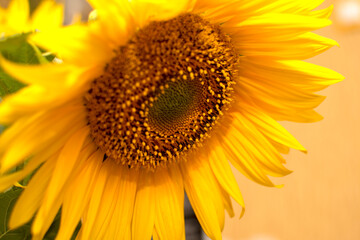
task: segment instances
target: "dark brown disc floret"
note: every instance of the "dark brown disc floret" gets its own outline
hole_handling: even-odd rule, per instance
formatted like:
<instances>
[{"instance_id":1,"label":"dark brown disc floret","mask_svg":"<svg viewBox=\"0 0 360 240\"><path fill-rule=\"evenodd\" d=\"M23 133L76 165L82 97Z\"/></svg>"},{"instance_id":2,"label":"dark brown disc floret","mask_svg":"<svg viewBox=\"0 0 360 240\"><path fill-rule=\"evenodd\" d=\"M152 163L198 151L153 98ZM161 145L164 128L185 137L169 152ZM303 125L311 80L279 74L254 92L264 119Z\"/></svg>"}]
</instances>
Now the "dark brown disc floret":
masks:
<instances>
[{"instance_id":1,"label":"dark brown disc floret","mask_svg":"<svg viewBox=\"0 0 360 240\"><path fill-rule=\"evenodd\" d=\"M233 80L238 58L228 36L221 32L220 27L207 22L198 15L190 14L185 14L166 21L155 21L138 31L127 44L116 50L116 55L105 68L103 75L93 81L85 99L91 133L95 142L109 158L119 163L135 167L144 167L153 168L179 159L190 150L199 146L204 139L208 137L211 130L230 101Z\"/></svg>"}]
</instances>

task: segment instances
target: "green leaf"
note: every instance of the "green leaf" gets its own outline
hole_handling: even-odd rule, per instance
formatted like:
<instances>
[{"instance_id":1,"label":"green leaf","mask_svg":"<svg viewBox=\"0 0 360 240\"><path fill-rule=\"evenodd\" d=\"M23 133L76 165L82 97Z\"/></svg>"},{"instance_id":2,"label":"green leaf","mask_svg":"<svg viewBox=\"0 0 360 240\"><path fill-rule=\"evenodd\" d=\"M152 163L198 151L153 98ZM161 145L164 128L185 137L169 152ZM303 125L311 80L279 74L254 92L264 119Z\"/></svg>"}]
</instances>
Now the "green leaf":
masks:
<instances>
[{"instance_id":1,"label":"green leaf","mask_svg":"<svg viewBox=\"0 0 360 240\"><path fill-rule=\"evenodd\" d=\"M25 42L27 42L27 37L32 33L23 33L19 34L16 34L12 36L4 38L0 38L0 52L5 51L15 51Z\"/></svg>"},{"instance_id":2,"label":"green leaf","mask_svg":"<svg viewBox=\"0 0 360 240\"><path fill-rule=\"evenodd\" d=\"M0 126L0 134L3 134L1 133L5 130L5 126L1 125ZM1 99L0 97L0 101L1 103Z\"/></svg>"},{"instance_id":3,"label":"green leaf","mask_svg":"<svg viewBox=\"0 0 360 240\"><path fill-rule=\"evenodd\" d=\"M80 221L77 226L71 238L71 240L75 240L80 230L82 225L81 221Z\"/></svg>"},{"instance_id":4,"label":"green leaf","mask_svg":"<svg viewBox=\"0 0 360 240\"><path fill-rule=\"evenodd\" d=\"M40 62L37 54L34 49L30 44L25 41L18 46L14 49L8 50L3 50L1 51L3 56L7 59L14 62L26 64L39 64Z\"/></svg>"},{"instance_id":5,"label":"green leaf","mask_svg":"<svg viewBox=\"0 0 360 240\"><path fill-rule=\"evenodd\" d=\"M44 237L44 239L42 240L53 240L55 239L57 234L60 227L61 217L61 209L60 209L55 218L52 224ZM71 238L71 240L75 240L78 233L81 227L81 224L80 221L76 228ZM0 240L2 240L1 238Z\"/></svg>"},{"instance_id":6,"label":"green leaf","mask_svg":"<svg viewBox=\"0 0 360 240\"><path fill-rule=\"evenodd\" d=\"M19 34L6 38L0 40L0 52L7 60L18 63L25 64L44 64L49 62L48 58L49 59L53 60L53 54L45 57L43 55L43 51L34 45L27 42L27 38L31 33L26 33L24 34ZM0 97L13 93L25 86L25 85L7 74L4 70L0 68Z\"/></svg>"},{"instance_id":7,"label":"green leaf","mask_svg":"<svg viewBox=\"0 0 360 240\"><path fill-rule=\"evenodd\" d=\"M11 211L12 211L14 204L20 195L23 189L18 187L14 187L6 192L0 194L0 240L31 240L31 227L33 220L32 220L25 224L15 229L10 230L7 225ZM54 240L57 234L60 227L61 217L61 208L57 214L48 230L43 239L46 240ZM81 223L79 222L72 236L71 240L75 240L78 233L81 227Z\"/></svg>"},{"instance_id":8,"label":"green leaf","mask_svg":"<svg viewBox=\"0 0 360 240\"><path fill-rule=\"evenodd\" d=\"M17 34L6 38L0 39L0 51L4 57L11 61L19 63L30 64L48 63L49 62L46 57L43 56L44 50L40 49L33 44L29 43L27 40L28 36L32 33L25 33L21 34Z\"/></svg>"},{"instance_id":9,"label":"green leaf","mask_svg":"<svg viewBox=\"0 0 360 240\"><path fill-rule=\"evenodd\" d=\"M2 240L2 235L3 235L9 231L7 225L10 215L11 212L13 208L14 204L22 191L22 189L20 188L15 187L5 192L0 194L0 235L1 233L0 239Z\"/></svg>"},{"instance_id":10,"label":"green leaf","mask_svg":"<svg viewBox=\"0 0 360 240\"><path fill-rule=\"evenodd\" d=\"M1 240L31 240L31 226L29 223L24 225L19 228L9 231L2 235L0 237Z\"/></svg>"},{"instance_id":11,"label":"green leaf","mask_svg":"<svg viewBox=\"0 0 360 240\"><path fill-rule=\"evenodd\" d=\"M26 85L18 81L4 72L2 68L0 68L0 97L3 97L7 95L15 92L19 90L25 86Z\"/></svg>"},{"instance_id":12,"label":"green leaf","mask_svg":"<svg viewBox=\"0 0 360 240\"><path fill-rule=\"evenodd\" d=\"M43 57L45 57L48 62L52 62L55 58L57 56L51 53L47 52L44 50L40 48L39 48L41 52Z\"/></svg>"},{"instance_id":13,"label":"green leaf","mask_svg":"<svg viewBox=\"0 0 360 240\"><path fill-rule=\"evenodd\" d=\"M49 228L43 240L51 240L55 239L58 231L60 227L61 217L61 210L59 210L59 211L53 221L53 222Z\"/></svg>"}]
</instances>

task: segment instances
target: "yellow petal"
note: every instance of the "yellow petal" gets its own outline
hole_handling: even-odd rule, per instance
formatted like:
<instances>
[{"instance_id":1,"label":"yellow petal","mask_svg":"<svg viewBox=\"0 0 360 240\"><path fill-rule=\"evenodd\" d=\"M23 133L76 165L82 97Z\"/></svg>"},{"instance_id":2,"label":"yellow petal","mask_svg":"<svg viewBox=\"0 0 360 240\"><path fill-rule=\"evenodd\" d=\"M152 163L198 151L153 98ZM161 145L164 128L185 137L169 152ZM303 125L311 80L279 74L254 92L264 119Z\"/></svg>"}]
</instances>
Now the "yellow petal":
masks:
<instances>
[{"instance_id":1,"label":"yellow petal","mask_svg":"<svg viewBox=\"0 0 360 240\"><path fill-rule=\"evenodd\" d=\"M268 6L264 7L264 9L260 9L260 11L265 12L272 12L301 14L305 14L316 8L324 2L324 0L304 0L300 1L286 0L277 0L275 1L271 1L268 3L264 3ZM259 1L261 5L261 3L263 1Z\"/></svg>"},{"instance_id":2,"label":"yellow petal","mask_svg":"<svg viewBox=\"0 0 360 240\"><path fill-rule=\"evenodd\" d=\"M139 176L139 180L135 203L134 208L132 224L132 240L136 240L151 239L154 227L155 219L155 202L156 204L155 195L155 189L154 182L153 173L145 169L140 172Z\"/></svg>"},{"instance_id":3,"label":"yellow petal","mask_svg":"<svg viewBox=\"0 0 360 240\"><path fill-rule=\"evenodd\" d=\"M227 4L231 1L226 0L221 2L216 0L196 0L194 5L193 10L196 12L200 12L205 10L214 9L212 8L217 8L224 5L224 3Z\"/></svg>"},{"instance_id":4,"label":"yellow petal","mask_svg":"<svg viewBox=\"0 0 360 240\"><path fill-rule=\"evenodd\" d=\"M64 201L62 206L62 210L61 223L59 231L57 235L57 239L70 239L82 215L84 210L88 203L90 199L91 194L103 159L103 154L99 151L97 151L84 162L79 173L72 182L66 190L64 197Z\"/></svg>"},{"instance_id":5,"label":"yellow petal","mask_svg":"<svg viewBox=\"0 0 360 240\"><path fill-rule=\"evenodd\" d=\"M29 83L39 76L37 82L45 85L34 84L23 88L14 94L6 96L0 104L0 123L5 124L9 124L15 121L22 116L33 114L34 112L47 110L53 108L58 107L67 102L72 101L82 102L84 93L88 90L88 82L92 80L103 68L91 68L89 69L79 68L75 70L74 68L70 69L68 75L62 73L61 67L57 68L52 64L48 64L33 68L14 64L12 67L12 72L21 72L23 71L29 73L27 77L20 73L20 75L24 76L23 82L29 81ZM51 82L48 78L40 77L38 71L49 71L53 74L59 74L60 77L64 76L64 79L54 77L54 84L50 83L46 84L46 82ZM47 68L47 67L52 66L54 67Z\"/></svg>"},{"instance_id":6,"label":"yellow petal","mask_svg":"<svg viewBox=\"0 0 360 240\"><path fill-rule=\"evenodd\" d=\"M332 5L328 7L329 8L313 11L308 14L311 16L312 16L320 18L329 18L331 16L334 6Z\"/></svg>"},{"instance_id":7,"label":"yellow petal","mask_svg":"<svg viewBox=\"0 0 360 240\"><path fill-rule=\"evenodd\" d=\"M41 204L47 187L52 175L55 165L56 159L52 158L47 161L36 173L32 178L26 188L21 195L17 201L11 214L11 217L9 221L9 227L12 229L16 228L28 222L33 216Z\"/></svg>"},{"instance_id":8,"label":"yellow petal","mask_svg":"<svg viewBox=\"0 0 360 240\"><path fill-rule=\"evenodd\" d=\"M210 158L209 159L211 168L219 183L226 192L231 195L232 198L240 205L244 208L245 206L244 201L239 188L236 181L229 164L226 156L220 144L221 143L218 143L211 152Z\"/></svg>"},{"instance_id":9,"label":"yellow petal","mask_svg":"<svg viewBox=\"0 0 360 240\"><path fill-rule=\"evenodd\" d=\"M247 79L240 77L241 84L236 88L242 88L241 91L247 92L248 96L252 99L254 103L258 104L258 103L275 107L275 108L287 110L288 112L283 114L288 114L288 115L301 113L302 111L311 110L317 107L324 101L325 97L320 95L315 94L304 91L298 90L298 88L288 87L289 92L284 91L286 87L286 85L276 88L276 84L268 88L266 87L269 83L262 84L255 81L250 81L253 79ZM239 106L241 102L237 102L237 106ZM291 93L295 93L292 96Z\"/></svg>"},{"instance_id":10,"label":"yellow petal","mask_svg":"<svg viewBox=\"0 0 360 240\"><path fill-rule=\"evenodd\" d=\"M118 181L118 185L119 189L115 208L112 211L114 212L112 217L111 222L107 227L104 239L112 239L127 240L131 240L131 227L130 229L133 213L138 177L139 171L129 168L125 166L119 166L117 172L115 172L120 178Z\"/></svg>"},{"instance_id":11,"label":"yellow petal","mask_svg":"<svg viewBox=\"0 0 360 240\"><path fill-rule=\"evenodd\" d=\"M83 226L82 224L80 239L85 239L83 240L91 239L90 235L94 225L96 222L98 212L100 208L102 199L106 189L105 188L108 179L110 174L113 170L113 166L110 161L105 161L102 165L99 174L95 180L95 184L90 202L87 208L87 211L85 217L84 215Z\"/></svg>"},{"instance_id":12,"label":"yellow petal","mask_svg":"<svg viewBox=\"0 0 360 240\"><path fill-rule=\"evenodd\" d=\"M227 129L228 131L226 135L223 139L222 146L227 157L230 161L237 169L239 171L245 176L250 179L262 185L267 186L273 187L274 185L270 180L267 175L263 168L252 153L246 147L242 140L248 141L241 131L234 127L230 128L232 129ZM235 122L234 121L233 125L240 124Z\"/></svg>"},{"instance_id":13,"label":"yellow petal","mask_svg":"<svg viewBox=\"0 0 360 240\"><path fill-rule=\"evenodd\" d=\"M134 33L135 29L139 26L136 26L135 19L132 18L131 14L134 14L132 9L130 1L121 0L117 1L111 0L105 4L100 0L89 0L89 2L96 11L97 19L91 23L92 27L94 30L98 28L101 31L109 45L114 48L125 44ZM140 18L144 16L139 16Z\"/></svg>"},{"instance_id":14,"label":"yellow petal","mask_svg":"<svg viewBox=\"0 0 360 240\"><path fill-rule=\"evenodd\" d=\"M281 79L273 79L266 76L259 76L259 74L252 71L244 69L241 73L242 77L239 78L238 84L235 88L235 92L239 93L241 96L241 92L245 92L255 101L262 101L266 102L275 106L286 107L295 111L299 111L308 109L312 109L316 107L325 99L322 95L314 94L312 90L309 90L305 87L298 86L294 84L287 82L279 77Z\"/></svg>"},{"instance_id":15,"label":"yellow petal","mask_svg":"<svg viewBox=\"0 0 360 240\"><path fill-rule=\"evenodd\" d=\"M226 22L229 18L235 17L238 21L242 21L249 18L249 17L263 15L269 13L284 13L300 15L311 15L311 11L320 5L324 0L314 0L316 1L308 0L301 1L285 0L263 1L262 0L224 1L220 2L216 1L209 1L199 0L200 4L195 4L197 9L199 5L203 7L196 11L203 13L206 10L204 14L206 18L212 19L218 23L222 23Z\"/></svg>"},{"instance_id":16,"label":"yellow petal","mask_svg":"<svg viewBox=\"0 0 360 240\"><path fill-rule=\"evenodd\" d=\"M284 154L288 154L290 150L290 148L275 141L270 138L268 138L269 141L279 152ZM286 163L285 159L284 158L284 163Z\"/></svg>"},{"instance_id":17,"label":"yellow petal","mask_svg":"<svg viewBox=\"0 0 360 240\"><path fill-rule=\"evenodd\" d=\"M26 134L30 134L32 131L36 131L36 128L40 128L43 123L54 121L56 122L60 121L61 117L69 115L72 112L77 112L77 114L69 119L73 121L71 125L77 125L76 123L81 122L76 120L80 119L78 118L84 117L81 111L84 107L73 102L71 103L47 112L41 112L33 115L29 117L24 117L19 119L13 124L3 132L0 138L0 144L1 148L0 153L2 153L14 143L17 141L19 136L25 137ZM55 114L60 112L60 116ZM57 125L54 122L51 123L53 124ZM59 119L55 118L59 116ZM25 134L22 135L23 131Z\"/></svg>"},{"instance_id":18,"label":"yellow petal","mask_svg":"<svg viewBox=\"0 0 360 240\"><path fill-rule=\"evenodd\" d=\"M96 239L105 239L105 235L107 234L107 230L110 230L111 234L113 231L114 224L111 220L113 219L114 211L116 204L120 201L119 194L120 176L118 175L116 170L119 169L114 163L112 166L112 170L109 174L108 179L106 183L104 192L103 192L100 205L97 212L96 219L90 233L91 238ZM110 239L115 239L114 236L110 236Z\"/></svg>"},{"instance_id":19,"label":"yellow petal","mask_svg":"<svg viewBox=\"0 0 360 240\"><path fill-rule=\"evenodd\" d=\"M157 233L155 227L152 235L152 239L155 240L161 240L158 234Z\"/></svg>"},{"instance_id":20,"label":"yellow petal","mask_svg":"<svg viewBox=\"0 0 360 240\"><path fill-rule=\"evenodd\" d=\"M109 61L113 57L113 53L111 48L102 38L99 34L100 31L91 31L91 27L78 24L76 25L67 26L59 29L55 29L31 35L31 41L40 46L60 56L65 61L63 62L72 63L81 66L93 66L98 65L105 66L105 63ZM68 39L65 42L64 39Z\"/></svg>"},{"instance_id":21,"label":"yellow petal","mask_svg":"<svg viewBox=\"0 0 360 240\"><path fill-rule=\"evenodd\" d=\"M3 191L7 189L16 182L21 180L27 176L35 170L39 165L47 160L53 155L58 155L57 151L62 147L65 140L64 140L58 144L54 144L48 149L46 149L30 159L29 161L22 170L7 175L1 176L0 181L0 191Z\"/></svg>"},{"instance_id":22,"label":"yellow petal","mask_svg":"<svg viewBox=\"0 0 360 240\"><path fill-rule=\"evenodd\" d=\"M43 0L35 10L33 14L32 13L31 22L32 30L36 30L45 31L60 27L63 23L63 5L59 4L52 0Z\"/></svg>"},{"instance_id":23,"label":"yellow petal","mask_svg":"<svg viewBox=\"0 0 360 240\"><path fill-rule=\"evenodd\" d=\"M231 37L238 42L250 41L256 39L265 39L274 41L277 40L286 40L317 29L330 25L331 23L330 19L325 19L308 16L280 13L268 13L262 15L250 17L245 20L235 18L227 22L222 26L226 32L231 33Z\"/></svg>"},{"instance_id":24,"label":"yellow petal","mask_svg":"<svg viewBox=\"0 0 360 240\"><path fill-rule=\"evenodd\" d=\"M10 35L17 33L25 32L29 30L28 27L28 19L30 10L29 9L29 4L28 0L12 0L9 5L7 11L7 22L8 26L12 29L12 32L8 33L5 34Z\"/></svg>"},{"instance_id":25,"label":"yellow petal","mask_svg":"<svg viewBox=\"0 0 360 240\"><path fill-rule=\"evenodd\" d=\"M155 214L155 224L156 232L160 239L165 239L182 240L185 234L184 213L184 188L182 182L182 177L180 172L177 166L169 166L173 170L167 169L160 169L155 171L154 178L156 200L155 207L156 207ZM172 174L169 173L170 170Z\"/></svg>"},{"instance_id":26,"label":"yellow petal","mask_svg":"<svg viewBox=\"0 0 360 240\"><path fill-rule=\"evenodd\" d=\"M293 60L277 61L266 59L261 59L254 57L246 57L241 59L241 71L245 72L245 68L247 71L267 79L286 83L286 82L307 90L310 91L317 91L321 90L330 85L334 84L343 80L344 78L342 75L332 70L313 64L302 61Z\"/></svg>"},{"instance_id":27,"label":"yellow petal","mask_svg":"<svg viewBox=\"0 0 360 240\"><path fill-rule=\"evenodd\" d=\"M40 209L37 215L33 226L32 231L35 235L39 235L41 236L44 229L50 219L49 219L53 212L54 208L60 204L61 204L62 198L64 194L64 187L76 164L82 165L79 161L79 156L84 143L89 134L89 128L85 127L75 132L67 142L61 152L56 162L55 168L45 195L43 204Z\"/></svg>"},{"instance_id":28,"label":"yellow petal","mask_svg":"<svg viewBox=\"0 0 360 240\"><path fill-rule=\"evenodd\" d=\"M108 166L112 168L105 187L106 190L103 192L100 206L97 213L95 222L91 230L90 236L92 236L96 239L129 239L129 233L136 190L137 172L129 169L124 166L120 166L113 163Z\"/></svg>"},{"instance_id":29,"label":"yellow petal","mask_svg":"<svg viewBox=\"0 0 360 240\"><path fill-rule=\"evenodd\" d=\"M292 38L277 39L267 38L248 38L239 40L235 38L236 46L239 50L240 54L246 56L251 56L266 57L274 59L296 59L301 60L313 57L325 51L334 46L339 45L336 41L329 39L313 33L308 32L304 34L299 35Z\"/></svg>"},{"instance_id":30,"label":"yellow petal","mask_svg":"<svg viewBox=\"0 0 360 240\"><path fill-rule=\"evenodd\" d=\"M222 194L224 206L230 217L234 217L235 216L234 211L233 209L231 200L229 195L225 190L221 188L222 190ZM243 206L243 211L241 212L244 212L244 208Z\"/></svg>"},{"instance_id":31,"label":"yellow petal","mask_svg":"<svg viewBox=\"0 0 360 240\"><path fill-rule=\"evenodd\" d=\"M138 26L142 27L150 21L153 20L161 21L170 19L179 15L187 11L192 3L188 0L138 0L134 1L130 1L131 6L134 14L133 17L138 24Z\"/></svg>"},{"instance_id":32,"label":"yellow petal","mask_svg":"<svg viewBox=\"0 0 360 240\"><path fill-rule=\"evenodd\" d=\"M263 134L277 142L288 147L300 150L301 151L306 152L306 150L288 131L277 122L273 119L265 114L261 111L253 107L247 106L244 110L243 116L252 122L258 130L260 130Z\"/></svg>"},{"instance_id":33,"label":"yellow petal","mask_svg":"<svg viewBox=\"0 0 360 240\"><path fill-rule=\"evenodd\" d=\"M60 208L63 201L63 193L62 193L60 194L59 194L52 206L52 207L48 213L47 211L45 215L44 213L44 209L41 205L39 209L39 210L33 222L31 230L32 236L32 240L43 240L44 237L47 231L51 225L54 219Z\"/></svg>"},{"instance_id":34,"label":"yellow petal","mask_svg":"<svg viewBox=\"0 0 360 240\"><path fill-rule=\"evenodd\" d=\"M238 102L244 101L245 102L249 102L255 105L263 110L263 112L270 116L274 119L278 121L291 121L296 122L309 123L319 121L324 118L314 110L305 108L305 109L290 107L289 103L285 102L273 101L268 98L264 99L259 98L254 94L250 94L246 91L244 89L236 88L236 95L234 95L234 99ZM236 107L232 110L236 112Z\"/></svg>"},{"instance_id":35,"label":"yellow petal","mask_svg":"<svg viewBox=\"0 0 360 240\"><path fill-rule=\"evenodd\" d=\"M283 166L283 158L276 150L267 140L257 129L253 124L240 114L234 114L236 118L232 123L233 127L230 131L232 130L233 134L238 133L234 136L241 145L242 146L238 146L243 150L243 154L250 160L245 160L240 158L237 160L247 163L247 161L252 161L257 163L257 167L260 167L262 172L268 175L278 177L287 175L292 172ZM258 180L252 179L256 181Z\"/></svg>"},{"instance_id":36,"label":"yellow petal","mask_svg":"<svg viewBox=\"0 0 360 240\"><path fill-rule=\"evenodd\" d=\"M27 124L21 125L15 125L6 130L0 137L0 149L1 171L3 173L22 162L32 154L36 154L46 148L53 143L56 143L58 138L66 131L72 132L76 131L75 127L84 126L86 123L83 115L77 107L71 107L67 108L61 108L54 111L50 111L44 114L39 114L27 121ZM75 110L79 112L72 112L71 109ZM49 131L50 128L53 131Z\"/></svg>"},{"instance_id":37,"label":"yellow petal","mask_svg":"<svg viewBox=\"0 0 360 240\"><path fill-rule=\"evenodd\" d=\"M221 191L218 187L216 180L207 161L198 159L190 158L189 160L181 164L181 171L183 175L185 189L188 197L196 215L206 235L215 240L223 239L221 237L222 226L224 215L224 208L221 195Z\"/></svg>"},{"instance_id":38,"label":"yellow petal","mask_svg":"<svg viewBox=\"0 0 360 240\"><path fill-rule=\"evenodd\" d=\"M18 80L26 84L34 84L43 86L47 88L51 88L53 89L57 88L61 88L66 85L67 76L69 72L74 70L70 65L64 64L51 64L35 65L19 64L11 62L0 56L0 63L3 69ZM51 81L49 80L49 76L51 76ZM48 74L43 74L46 72Z\"/></svg>"}]
</instances>

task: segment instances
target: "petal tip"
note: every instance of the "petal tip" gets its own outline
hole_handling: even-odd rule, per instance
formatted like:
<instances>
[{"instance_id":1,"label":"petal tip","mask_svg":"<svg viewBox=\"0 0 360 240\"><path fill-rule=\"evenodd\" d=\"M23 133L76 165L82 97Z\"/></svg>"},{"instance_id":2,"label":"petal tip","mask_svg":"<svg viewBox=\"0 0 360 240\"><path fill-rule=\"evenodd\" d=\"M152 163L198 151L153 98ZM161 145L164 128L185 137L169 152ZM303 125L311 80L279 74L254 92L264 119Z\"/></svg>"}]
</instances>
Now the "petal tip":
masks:
<instances>
[{"instance_id":1,"label":"petal tip","mask_svg":"<svg viewBox=\"0 0 360 240\"><path fill-rule=\"evenodd\" d=\"M242 206L242 210L240 214L239 219L243 218L243 217L245 213L245 208L246 207Z\"/></svg>"}]
</instances>

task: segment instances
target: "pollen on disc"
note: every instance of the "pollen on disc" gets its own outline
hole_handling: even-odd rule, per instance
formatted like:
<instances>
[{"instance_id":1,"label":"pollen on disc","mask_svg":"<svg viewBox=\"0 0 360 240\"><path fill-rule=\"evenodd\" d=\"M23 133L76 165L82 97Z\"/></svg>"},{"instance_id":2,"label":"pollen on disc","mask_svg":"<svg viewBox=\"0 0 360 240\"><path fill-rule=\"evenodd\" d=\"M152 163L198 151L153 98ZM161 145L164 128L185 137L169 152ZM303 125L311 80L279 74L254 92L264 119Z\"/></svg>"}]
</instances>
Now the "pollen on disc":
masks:
<instances>
[{"instance_id":1,"label":"pollen on disc","mask_svg":"<svg viewBox=\"0 0 360 240\"><path fill-rule=\"evenodd\" d=\"M192 14L185 14L166 21L155 21L138 31L129 41L126 45L119 47L116 51L116 56L107 64L102 75L94 80L85 98L91 134L95 142L109 158L119 163L133 167L144 167L153 168L178 160L189 151L199 146L203 140L207 138L224 110L230 102L234 75L238 61L238 57L228 37L222 33L220 28L204 20L200 16Z\"/></svg>"}]
</instances>

